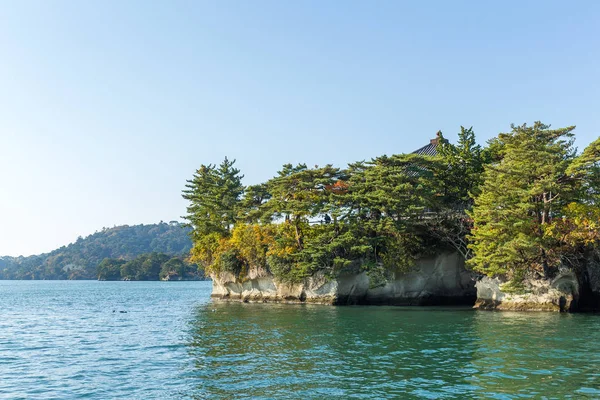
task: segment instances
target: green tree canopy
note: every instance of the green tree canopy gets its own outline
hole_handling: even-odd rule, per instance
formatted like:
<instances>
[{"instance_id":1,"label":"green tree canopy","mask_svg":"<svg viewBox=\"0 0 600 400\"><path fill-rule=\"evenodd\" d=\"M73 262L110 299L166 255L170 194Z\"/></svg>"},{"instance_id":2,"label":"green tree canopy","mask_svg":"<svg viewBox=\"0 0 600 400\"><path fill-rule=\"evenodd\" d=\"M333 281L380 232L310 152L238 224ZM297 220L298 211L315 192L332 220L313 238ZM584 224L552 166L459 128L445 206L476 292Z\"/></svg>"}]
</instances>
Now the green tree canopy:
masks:
<instances>
[{"instance_id":1,"label":"green tree canopy","mask_svg":"<svg viewBox=\"0 0 600 400\"><path fill-rule=\"evenodd\" d=\"M219 240L230 236L230 231L236 222L239 212L240 201L245 188L241 182L243 177L238 169L234 167L235 161L230 161L226 158L219 166L210 165L201 165L191 180L188 180L182 195L189 203L187 207L187 215L184 217L192 228L192 237L194 245L191 251L192 259L206 266L211 264L214 260L214 253L219 244Z\"/></svg>"},{"instance_id":2,"label":"green tree canopy","mask_svg":"<svg viewBox=\"0 0 600 400\"><path fill-rule=\"evenodd\" d=\"M573 126L559 129L553 129L537 121L533 126L512 126L512 132L500 134L498 138L500 160L486 167L481 192L475 199L475 206L472 213L474 227L470 237L474 254L470 262L475 270L491 275L506 275L517 278L532 270L540 270L547 277L558 265L561 257L553 251L557 241L546 233L554 219L562 217L564 207L573 198L574 192L573 180L568 179L566 172L576 155L573 146Z\"/></svg>"},{"instance_id":3,"label":"green tree canopy","mask_svg":"<svg viewBox=\"0 0 600 400\"><path fill-rule=\"evenodd\" d=\"M194 230L192 260L199 263L211 273L231 273L241 278L254 268L269 269L278 279L296 281L319 272L332 276L346 271L388 274L410 268L418 258L446 251L458 251L476 271L491 275L504 275L514 279L536 272L548 277L568 259L577 260L578 248L597 244L600 215L598 204L600 189L599 167L600 141L595 141L578 156L573 145L573 126L557 130L536 121L533 126L519 125L489 141L486 149L477 144L473 129L461 127L456 144L449 143L439 131L437 142L438 155L400 154L353 163L343 170L329 165L311 168L304 164L285 164L275 177L266 182L243 188L239 171L227 159L219 167L203 165L189 182L183 195L189 202L187 218Z\"/></svg>"}]
</instances>

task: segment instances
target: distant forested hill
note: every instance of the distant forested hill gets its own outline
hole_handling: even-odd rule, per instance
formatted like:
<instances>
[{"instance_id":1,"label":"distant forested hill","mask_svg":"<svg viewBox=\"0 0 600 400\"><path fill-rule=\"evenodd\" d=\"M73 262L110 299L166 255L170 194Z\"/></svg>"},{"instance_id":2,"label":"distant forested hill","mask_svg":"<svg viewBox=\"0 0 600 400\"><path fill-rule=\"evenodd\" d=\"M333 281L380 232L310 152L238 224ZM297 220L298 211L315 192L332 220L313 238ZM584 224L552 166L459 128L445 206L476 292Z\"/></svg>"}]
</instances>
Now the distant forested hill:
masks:
<instances>
[{"instance_id":1,"label":"distant forested hill","mask_svg":"<svg viewBox=\"0 0 600 400\"><path fill-rule=\"evenodd\" d=\"M64 246L49 253L26 257L0 257L0 279L97 279L97 267L105 258L127 260L132 260L143 254L152 253L160 253L172 256L180 256L187 255L191 247L191 242L188 236L189 229L174 221L169 223L162 222L158 224L128 226L128 225L106 228L84 238L79 237L74 243Z\"/></svg>"}]
</instances>

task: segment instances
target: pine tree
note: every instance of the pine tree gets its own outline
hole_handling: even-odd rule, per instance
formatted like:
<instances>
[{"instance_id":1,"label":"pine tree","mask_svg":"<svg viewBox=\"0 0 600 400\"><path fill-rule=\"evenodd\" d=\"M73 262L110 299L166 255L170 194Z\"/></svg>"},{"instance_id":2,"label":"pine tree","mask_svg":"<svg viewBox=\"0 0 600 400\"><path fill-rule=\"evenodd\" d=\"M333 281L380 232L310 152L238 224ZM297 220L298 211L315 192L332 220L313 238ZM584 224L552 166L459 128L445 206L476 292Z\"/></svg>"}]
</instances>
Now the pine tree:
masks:
<instances>
[{"instance_id":1,"label":"pine tree","mask_svg":"<svg viewBox=\"0 0 600 400\"><path fill-rule=\"evenodd\" d=\"M203 165L197 170L192 179L187 181L186 188L183 192L183 198L190 202L187 208L187 214L184 218L189 221L194 230L194 236L217 233L223 236L227 236L236 219L240 199L244 191L241 181L243 177L238 169L234 167L235 161L229 161L226 157L223 162L217 167L213 165Z\"/></svg>"},{"instance_id":2,"label":"pine tree","mask_svg":"<svg viewBox=\"0 0 600 400\"><path fill-rule=\"evenodd\" d=\"M248 186L245 190L244 195L239 204L238 211L238 218L239 220L249 224L258 223L265 219L269 220L269 216L264 213L263 206L271 197L266 184L264 183Z\"/></svg>"},{"instance_id":3,"label":"pine tree","mask_svg":"<svg viewBox=\"0 0 600 400\"><path fill-rule=\"evenodd\" d=\"M356 240L356 248L361 249L362 257L375 264L382 263L389 267L408 267L427 247L423 241L425 229L423 223L429 215L439 210L441 204L439 171L444 170L439 158L411 154L405 155L382 156L365 163L357 163L350 165L349 174L347 203L349 228ZM365 245L371 250L366 251Z\"/></svg>"},{"instance_id":4,"label":"pine tree","mask_svg":"<svg viewBox=\"0 0 600 400\"><path fill-rule=\"evenodd\" d=\"M439 154L445 164L444 171L440 174L443 181L444 188L445 203L459 209L469 209L472 205L472 194L476 194L482 181L482 175L486 161L486 156L484 150L476 143L475 134L472 127L467 129L461 126L461 130L458 135L458 141L456 145L450 143L440 134Z\"/></svg>"},{"instance_id":5,"label":"pine tree","mask_svg":"<svg viewBox=\"0 0 600 400\"><path fill-rule=\"evenodd\" d=\"M218 212L220 215L220 224L227 233L228 236L231 229L235 223L240 200L244 192L244 187L242 184L243 175L240 175L240 170L234 167L235 160L229 161L226 156L224 160L217 169L217 196Z\"/></svg>"},{"instance_id":6,"label":"pine tree","mask_svg":"<svg viewBox=\"0 0 600 400\"><path fill-rule=\"evenodd\" d=\"M538 121L532 126L512 126L512 132L499 135L498 141L500 161L486 166L484 176L484 182L480 193L475 198L475 204L471 214L474 224L470 239L474 257L468 262L475 270L490 275L505 275L516 281L529 272L541 271L545 277L550 276L561 260L554 250L557 241L547 234L554 219L562 216L565 206L573 196L573 183L566 176L567 168L574 158L573 139L573 126L554 130Z\"/></svg>"},{"instance_id":7,"label":"pine tree","mask_svg":"<svg viewBox=\"0 0 600 400\"><path fill-rule=\"evenodd\" d=\"M194 175L192 179L187 181L186 188L183 192L182 197L189 202L187 209L187 215L182 218L187 220L192 229L192 237L194 241L201 236L216 232L222 234L222 228L219 224L218 209L219 209L217 188L218 176L214 165L210 164L208 165L201 165Z\"/></svg>"},{"instance_id":8,"label":"pine tree","mask_svg":"<svg viewBox=\"0 0 600 400\"><path fill-rule=\"evenodd\" d=\"M217 167L213 165L203 165L197 170L192 179L187 181L186 188L183 192L182 197L189 201L185 218L192 228L192 235L193 247L191 252L192 260L199 262L204 268L214 261L215 252L219 245L219 240L230 236L230 232L236 221L241 197L244 191L241 181L243 177L238 169L234 167L235 161L229 161L226 157L223 162Z\"/></svg>"},{"instance_id":9,"label":"pine tree","mask_svg":"<svg viewBox=\"0 0 600 400\"><path fill-rule=\"evenodd\" d=\"M324 211L329 201L330 192L328 188L335 184L339 178L340 170L330 165L321 168L317 167L310 169L304 164L300 164L294 167L290 164L286 164L276 177L267 182L267 189L271 196L268 202L262 207L271 220L284 219L285 223L290 223L294 228L298 250L304 249L304 231L311 221L316 218L324 218Z\"/></svg>"},{"instance_id":10,"label":"pine tree","mask_svg":"<svg viewBox=\"0 0 600 400\"><path fill-rule=\"evenodd\" d=\"M489 162L490 158L487 151L476 143L475 134L472 127L467 129L461 126L457 144L450 143L443 137L442 133L438 132L439 141L438 150L438 156L441 160L440 169L437 174L442 191L441 205L434 214L430 214L423 222L430 236L439 240L443 243L449 245L463 256L465 260L471 258L472 252L468 246L467 236L472 226L472 222L467 213L473 207L473 196L479 193L482 182L484 166Z\"/></svg>"},{"instance_id":11,"label":"pine tree","mask_svg":"<svg viewBox=\"0 0 600 400\"><path fill-rule=\"evenodd\" d=\"M564 218L555 221L551 234L562 242L565 262L576 268L581 258L591 251L599 252L600 246L600 137L587 147L572 163L567 170L568 178L574 181L576 189L576 195L566 207Z\"/></svg>"}]
</instances>

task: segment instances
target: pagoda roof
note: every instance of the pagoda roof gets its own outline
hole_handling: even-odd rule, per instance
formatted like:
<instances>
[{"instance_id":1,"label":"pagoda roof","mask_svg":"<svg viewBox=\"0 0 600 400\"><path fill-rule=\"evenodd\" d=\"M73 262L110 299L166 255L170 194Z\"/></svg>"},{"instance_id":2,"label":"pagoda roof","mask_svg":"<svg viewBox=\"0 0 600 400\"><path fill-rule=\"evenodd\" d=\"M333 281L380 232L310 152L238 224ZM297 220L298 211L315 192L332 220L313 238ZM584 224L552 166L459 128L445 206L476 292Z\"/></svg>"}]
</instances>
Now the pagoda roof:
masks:
<instances>
[{"instance_id":1,"label":"pagoda roof","mask_svg":"<svg viewBox=\"0 0 600 400\"><path fill-rule=\"evenodd\" d=\"M432 143L428 144L413 152L411 153L414 154L432 156L436 156L437 154L437 149L438 143L436 142L437 143Z\"/></svg>"},{"instance_id":2,"label":"pagoda roof","mask_svg":"<svg viewBox=\"0 0 600 400\"><path fill-rule=\"evenodd\" d=\"M437 148L439 144L441 135L441 132L437 132L436 138L430 140L430 143L411 153L413 154L431 156L436 156L438 153Z\"/></svg>"}]
</instances>

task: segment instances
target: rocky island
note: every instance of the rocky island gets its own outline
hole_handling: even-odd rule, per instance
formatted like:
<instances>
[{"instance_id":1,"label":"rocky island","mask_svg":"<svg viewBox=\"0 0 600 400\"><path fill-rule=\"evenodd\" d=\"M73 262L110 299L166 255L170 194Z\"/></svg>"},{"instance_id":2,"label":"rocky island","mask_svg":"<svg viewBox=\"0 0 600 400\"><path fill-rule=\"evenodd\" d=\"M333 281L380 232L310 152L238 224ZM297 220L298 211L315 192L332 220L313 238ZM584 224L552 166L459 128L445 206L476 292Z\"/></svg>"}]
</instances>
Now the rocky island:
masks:
<instances>
[{"instance_id":1,"label":"rocky island","mask_svg":"<svg viewBox=\"0 0 600 400\"><path fill-rule=\"evenodd\" d=\"M461 127L457 144L448 143L440 131L430 143L413 153L379 157L340 168L286 164L269 182L245 187L241 182L243 176L228 158L219 165L202 165L187 184L182 196L189 201L187 220L192 228L191 260L200 265L213 280L213 298L250 302L299 302L342 305L347 304L435 305L470 304L482 309L542 311L574 311L600 308L600 137L578 154L574 146L574 127L555 129L538 122L517 126L489 141L485 147L476 144L474 130Z\"/></svg>"},{"instance_id":2,"label":"rocky island","mask_svg":"<svg viewBox=\"0 0 600 400\"><path fill-rule=\"evenodd\" d=\"M246 302L287 302L296 303L303 302L321 304L343 305L378 304L401 305L457 305L472 304L476 297L473 275L464 268L464 262L457 253L447 253L432 258L420 260L410 271L384 280L376 281L366 272L349 272L330 278L319 272L299 282L281 282L264 269L252 269L243 281L230 272L213 277L213 297L224 300L238 300Z\"/></svg>"}]
</instances>

